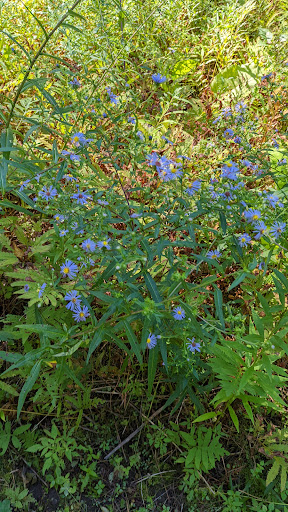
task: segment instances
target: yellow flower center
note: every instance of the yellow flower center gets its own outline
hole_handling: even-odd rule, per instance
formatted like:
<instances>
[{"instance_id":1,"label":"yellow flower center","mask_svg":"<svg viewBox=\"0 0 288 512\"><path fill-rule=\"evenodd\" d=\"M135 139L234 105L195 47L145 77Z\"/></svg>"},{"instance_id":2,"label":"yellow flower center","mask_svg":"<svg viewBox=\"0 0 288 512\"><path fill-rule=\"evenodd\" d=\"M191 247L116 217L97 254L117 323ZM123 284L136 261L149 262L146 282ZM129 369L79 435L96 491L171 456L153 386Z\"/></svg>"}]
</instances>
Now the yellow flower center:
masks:
<instances>
[{"instance_id":1,"label":"yellow flower center","mask_svg":"<svg viewBox=\"0 0 288 512\"><path fill-rule=\"evenodd\" d=\"M181 310L178 310L177 313L179 315L183 314L182 313Z\"/></svg>"},{"instance_id":2,"label":"yellow flower center","mask_svg":"<svg viewBox=\"0 0 288 512\"><path fill-rule=\"evenodd\" d=\"M78 142L79 141L79 137L77 136L74 137L74 142Z\"/></svg>"},{"instance_id":3,"label":"yellow flower center","mask_svg":"<svg viewBox=\"0 0 288 512\"><path fill-rule=\"evenodd\" d=\"M90 245L90 244L87 244L86 246L89 250L91 246Z\"/></svg>"},{"instance_id":4,"label":"yellow flower center","mask_svg":"<svg viewBox=\"0 0 288 512\"><path fill-rule=\"evenodd\" d=\"M167 173L165 172L167 171L164 171L162 173L164 177Z\"/></svg>"},{"instance_id":5,"label":"yellow flower center","mask_svg":"<svg viewBox=\"0 0 288 512\"><path fill-rule=\"evenodd\" d=\"M151 342L151 338L147 338L147 343L149 344Z\"/></svg>"},{"instance_id":6,"label":"yellow flower center","mask_svg":"<svg viewBox=\"0 0 288 512\"><path fill-rule=\"evenodd\" d=\"M229 167L232 167L233 163L232 165L232 162L228 162L226 165Z\"/></svg>"},{"instance_id":7,"label":"yellow flower center","mask_svg":"<svg viewBox=\"0 0 288 512\"><path fill-rule=\"evenodd\" d=\"M214 254L212 255L212 259L216 259L217 256Z\"/></svg>"},{"instance_id":8,"label":"yellow flower center","mask_svg":"<svg viewBox=\"0 0 288 512\"><path fill-rule=\"evenodd\" d=\"M69 273L69 268L67 267L66 266L63 270L64 273L67 274Z\"/></svg>"},{"instance_id":9,"label":"yellow flower center","mask_svg":"<svg viewBox=\"0 0 288 512\"><path fill-rule=\"evenodd\" d=\"M56 215L55 220L59 220L60 218L61 217L57 216Z\"/></svg>"},{"instance_id":10,"label":"yellow flower center","mask_svg":"<svg viewBox=\"0 0 288 512\"><path fill-rule=\"evenodd\" d=\"M107 245L107 241L104 241L103 244L105 247Z\"/></svg>"},{"instance_id":11,"label":"yellow flower center","mask_svg":"<svg viewBox=\"0 0 288 512\"><path fill-rule=\"evenodd\" d=\"M246 238L244 237L242 237L241 241L244 242L246 241Z\"/></svg>"},{"instance_id":12,"label":"yellow flower center","mask_svg":"<svg viewBox=\"0 0 288 512\"><path fill-rule=\"evenodd\" d=\"M254 215L253 216L253 220L256 220L260 217L256 214Z\"/></svg>"},{"instance_id":13,"label":"yellow flower center","mask_svg":"<svg viewBox=\"0 0 288 512\"><path fill-rule=\"evenodd\" d=\"M174 168L172 168L171 171L171 173L176 173L176 169Z\"/></svg>"},{"instance_id":14,"label":"yellow flower center","mask_svg":"<svg viewBox=\"0 0 288 512\"><path fill-rule=\"evenodd\" d=\"M79 316L82 318L85 316L83 312L80 312Z\"/></svg>"},{"instance_id":15,"label":"yellow flower center","mask_svg":"<svg viewBox=\"0 0 288 512\"><path fill-rule=\"evenodd\" d=\"M76 298L72 298L71 301L74 303L76 303Z\"/></svg>"}]
</instances>

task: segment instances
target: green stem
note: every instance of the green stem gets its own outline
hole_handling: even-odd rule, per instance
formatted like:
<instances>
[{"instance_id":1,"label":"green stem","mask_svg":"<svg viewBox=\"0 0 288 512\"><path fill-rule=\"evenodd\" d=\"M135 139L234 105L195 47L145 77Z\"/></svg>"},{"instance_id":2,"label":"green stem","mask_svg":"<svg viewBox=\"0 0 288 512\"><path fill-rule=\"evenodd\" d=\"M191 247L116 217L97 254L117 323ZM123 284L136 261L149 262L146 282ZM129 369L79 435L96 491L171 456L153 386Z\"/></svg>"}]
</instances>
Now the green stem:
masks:
<instances>
[{"instance_id":1,"label":"green stem","mask_svg":"<svg viewBox=\"0 0 288 512\"><path fill-rule=\"evenodd\" d=\"M41 54L46 45L53 35L61 25L64 21L70 14L70 12L76 8L76 6L83 0L76 0L72 6L60 20L50 32L45 39L38 51L35 55L30 64L30 65L25 73L24 77L17 90L12 106L6 125L6 128L8 128L10 124L13 115L14 109L21 93L24 85L34 65Z\"/></svg>"}]
</instances>

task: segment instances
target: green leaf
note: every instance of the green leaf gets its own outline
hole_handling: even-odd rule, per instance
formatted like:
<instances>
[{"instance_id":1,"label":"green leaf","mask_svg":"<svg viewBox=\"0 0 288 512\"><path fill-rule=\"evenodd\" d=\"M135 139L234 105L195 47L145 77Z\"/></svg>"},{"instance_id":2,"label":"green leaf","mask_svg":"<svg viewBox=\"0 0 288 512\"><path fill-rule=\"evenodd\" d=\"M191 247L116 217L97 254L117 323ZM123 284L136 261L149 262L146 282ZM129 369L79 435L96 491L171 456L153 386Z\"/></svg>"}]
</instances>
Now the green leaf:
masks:
<instances>
[{"instance_id":1,"label":"green leaf","mask_svg":"<svg viewBox=\"0 0 288 512\"><path fill-rule=\"evenodd\" d=\"M221 210L219 213L220 220L220 224L224 235L226 234L227 226L226 218L223 212Z\"/></svg>"},{"instance_id":2,"label":"green leaf","mask_svg":"<svg viewBox=\"0 0 288 512\"><path fill-rule=\"evenodd\" d=\"M274 269L273 271L285 287L286 289L287 292L288 290L288 280L278 269Z\"/></svg>"},{"instance_id":3,"label":"green leaf","mask_svg":"<svg viewBox=\"0 0 288 512\"><path fill-rule=\"evenodd\" d=\"M242 402L245 409L249 418L252 422L254 425L254 419L251 407L247 399L242 398Z\"/></svg>"},{"instance_id":4,"label":"green leaf","mask_svg":"<svg viewBox=\"0 0 288 512\"><path fill-rule=\"evenodd\" d=\"M239 434L239 421L237 416L233 408L229 405L228 404L228 408L230 415L230 416L237 431Z\"/></svg>"},{"instance_id":5,"label":"green leaf","mask_svg":"<svg viewBox=\"0 0 288 512\"><path fill-rule=\"evenodd\" d=\"M87 22L86 18L80 14L70 9L68 11L69 15L70 15L79 19L84 20L82 21Z\"/></svg>"},{"instance_id":6,"label":"green leaf","mask_svg":"<svg viewBox=\"0 0 288 512\"><path fill-rule=\"evenodd\" d=\"M5 392L11 394L13 396L19 396L19 395L18 391L9 384L6 383L0 380L0 389L1 389Z\"/></svg>"},{"instance_id":7,"label":"green leaf","mask_svg":"<svg viewBox=\"0 0 288 512\"><path fill-rule=\"evenodd\" d=\"M278 458L277 457L274 461L274 462L267 475L266 482L266 486L267 486L272 482L274 481L278 474L280 469L280 462Z\"/></svg>"},{"instance_id":8,"label":"green leaf","mask_svg":"<svg viewBox=\"0 0 288 512\"><path fill-rule=\"evenodd\" d=\"M140 349L140 345L131 327L128 322L124 319L123 323L127 337L131 346L133 352L136 356L140 364L142 364L142 357Z\"/></svg>"},{"instance_id":9,"label":"green leaf","mask_svg":"<svg viewBox=\"0 0 288 512\"><path fill-rule=\"evenodd\" d=\"M1 445L2 451L0 452L0 456L3 456L5 453L7 451L11 436L11 425L10 421L9 421L5 423L4 430L1 424L0 425L0 429Z\"/></svg>"},{"instance_id":10,"label":"green leaf","mask_svg":"<svg viewBox=\"0 0 288 512\"><path fill-rule=\"evenodd\" d=\"M144 279L149 292L154 302L158 303L162 303L162 298L159 292L156 284L154 280L148 271L144 274Z\"/></svg>"},{"instance_id":11,"label":"green leaf","mask_svg":"<svg viewBox=\"0 0 288 512\"><path fill-rule=\"evenodd\" d=\"M254 366L251 366L245 370L241 378L239 383L238 392L239 392L243 391L250 380L253 377L254 373Z\"/></svg>"},{"instance_id":12,"label":"green leaf","mask_svg":"<svg viewBox=\"0 0 288 512\"><path fill-rule=\"evenodd\" d=\"M20 414L27 395L32 389L38 377L40 370L42 361L40 360L35 363L35 364L32 368L31 372L21 390L18 401L17 412L17 420L19 420Z\"/></svg>"},{"instance_id":13,"label":"green leaf","mask_svg":"<svg viewBox=\"0 0 288 512\"><path fill-rule=\"evenodd\" d=\"M284 492L286 486L287 476L287 466L285 462L283 461L281 469L281 477L280 484L281 492Z\"/></svg>"},{"instance_id":14,"label":"green leaf","mask_svg":"<svg viewBox=\"0 0 288 512\"><path fill-rule=\"evenodd\" d=\"M89 348L86 360L86 363L87 365L92 354L98 347L101 343L103 339L104 335L104 330L97 330L95 333L93 338L89 346Z\"/></svg>"},{"instance_id":15,"label":"green leaf","mask_svg":"<svg viewBox=\"0 0 288 512\"><path fill-rule=\"evenodd\" d=\"M0 161L0 188L3 196L5 194L6 188L6 179L8 168L8 164L6 159L5 158Z\"/></svg>"},{"instance_id":16,"label":"green leaf","mask_svg":"<svg viewBox=\"0 0 288 512\"><path fill-rule=\"evenodd\" d=\"M21 44L12 36L8 33L3 30L1 32L11 39L15 44L17 44L25 54L30 62L31 62L31 58L29 54Z\"/></svg>"},{"instance_id":17,"label":"green leaf","mask_svg":"<svg viewBox=\"0 0 288 512\"><path fill-rule=\"evenodd\" d=\"M21 324L15 326L16 328L21 329L27 330L32 333L35 333L42 334L52 339L55 339L64 335L65 335L65 332L58 329L52 326L45 324Z\"/></svg>"},{"instance_id":18,"label":"green leaf","mask_svg":"<svg viewBox=\"0 0 288 512\"><path fill-rule=\"evenodd\" d=\"M63 27L74 30L77 32L79 32L81 35L83 32L84 31L75 26L67 23L65 22L64 21L61 25L61 27Z\"/></svg>"},{"instance_id":19,"label":"green leaf","mask_svg":"<svg viewBox=\"0 0 288 512\"><path fill-rule=\"evenodd\" d=\"M36 21L38 25L39 25L43 32L46 40L48 40L48 35L42 23L36 16L33 12L33 11L30 10L27 5L23 2L22 6L23 5L28 11Z\"/></svg>"},{"instance_id":20,"label":"green leaf","mask_svg":"<svg viewBox=\"0 0 288 512\"><path fill-rule=\"evenodd\" d=\"M24 208L5 199L5 200L0 201L0 206L5 208L13 208L13 209L21 212L27 214L25 215L33 216L33 212L30 211Z\"/></svg>"},{"instance_id":21,"label":"green leaf","mask_svg":"<svg viewBox=\"0 0 288 512\"><path fill-rule=\"evenodd\" d=\"M214 412L207 412L197 417L192 423L196 423L209 420L210 419L214 418L218 416L218 413Z\"/></svg>"},{"instance_id":22,"label":"green leaf","mask_svg":"<svg viewBox=\"0 0 288 512\"><path fill-rule=\"evenodd\" d=\"M4 252L0 253L0 268L4 267L8 265L13 265L18 262L18 258L13 254L9 252Z\"/></svg>"},{"instance_id":23,"label":"green leaf","mask_svg":"<svg viewBox=\"0 0 288 512\"><path fill-rule=\"evenodd\" d=\"M178 78L184 76L194 70L197 66L197 61L193 59L187 59L185 60L181 60L177 62L171 72L171 76L174 80L174 78Z\"/></svg>"},{"instance_id":24,"label":"green leaf","mask_svg":"<svg viewBox=\"0 0 288 512\"><path fill-rule=\"evenodd\" d=\"M216 311L216 313L219 319L224 330L225 330L225 325L223 311L222 307L223 303L222 294L221 290L216 286L215 285L214 298L215 305Z\"/></svg>"},{"instance_id":25,"label":"green leaf","mask_svg":"<svg viewBox=\"0 0 288 512\"><path fill-rule=\"evenodd\" d=\"M248 274L249 273L243 272L235 279L229 287L228 290L229 291L236 287L237 286L245 279Z\"/></svg>"}]
</instances>

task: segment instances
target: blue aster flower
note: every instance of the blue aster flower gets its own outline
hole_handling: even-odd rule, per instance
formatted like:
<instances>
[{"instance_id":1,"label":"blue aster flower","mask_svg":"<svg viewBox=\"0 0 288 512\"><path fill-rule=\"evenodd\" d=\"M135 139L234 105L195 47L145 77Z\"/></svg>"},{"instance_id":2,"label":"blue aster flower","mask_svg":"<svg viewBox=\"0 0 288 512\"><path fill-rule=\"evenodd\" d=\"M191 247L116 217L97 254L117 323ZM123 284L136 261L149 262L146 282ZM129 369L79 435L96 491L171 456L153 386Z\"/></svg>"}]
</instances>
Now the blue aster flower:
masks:
<instances>
[{"instance_id":1,"label":"blue aster flower","mask_svg":"<svg viewBox=\"0 0 288 512\"><path fill-rule=\"evenodd\" d=\"M259 210L253 209L249 209L243 213L246 220L250 223L257 223L258 221L261 217L261 213Z\"/></svg>"},{"instance_id":2,"label":"blue aster flower","mask_svg":"<svg viewBox=\"0 0 288 512\"><path fill-rule=\"evenodd\" d=\"M128 122L134 125L136 124L136 119L134 117L130 116L128 116Z\"/></svg>"},{"instance_id":3,"label":"blue aster flower","mask_svg":"<svg viewBox=\"0 0 288 512\"><path fill-rule=\"evenodd\" d=\"M199 352L201 351L200 344L201 343L195 342L195 337L191 338L193 339L187 338L190 342L187 346L188 350L192 352L192 353Z\"/></svg>"},{"instance_id":4,"label":"blue aster flower","mask_svg":"<svg viewBox=\"0 0 288 512\"><path fill-rule=\"evenodd\" d=\"M54 217L55 221L58 223L62 223L65 219L65 217L64 216L59 214L55 214Z\"/></svg>"},{"instance_id":5,"label":"blue aster flower","mask_svg":"<svg viewBox=\"0 0 288 512\"><path fill-rule=\"evenodd\" d=\"M221 115L226 118L230 117L231 115L232 117L232 112L230 108L228 107L225 108L221 110Z\"/></svg>"},{"instance_id":6,"label":"blue aster flower","mask_svg":"<svg viewBox=\"0 0 288 512\"><path fill-rule=\"evenodd\" d=\"M169 173L170 180L173 180L179 178L183 175L181 168L175 166L170 168Z\"/></svg>"},{"instance_id":7,"label":"blue aster flower","mask_svg":"<svg viewBox=\"0 0 288 512\"><path fill-rule=\"evenodd\" d=\"M68 82L70 86L74 88L78 88L82 85L81 84L75 76L73 79L74 80L72 80Z\"/></svg>"},{"instance_id":8,"label":"blue aster flower","mask_svg":"<svg viewBox=\"0 0 288 512\"><path fill-rule=\"evenodd\" d=\"M106 90L109 96L110 100L110 101L112 104L116 104L117 106L119 99L118 101L118 97L113 93L112 92L110 87L106 87Z\"/></svg>"},{"instance_id":9,"label":"blue aster flower","mask_svg":"<svg viewBox=\"0 0 288 512\"><path fill-rule=\"evenodd\" d=\"M163 135L164 136L160 137L168 143L172 145L174 145L174 143L167 138L167 137Z\"/></svg>"},{"instance_id":10,"label":"blue aster flower","mask_svg":"<svg viewBox=\"0 0 288 512\"><path fill-rule=\"evenodd\" d=\"M98 248L103 249L101 248L106 248L108 250L112 249L111 248L110 244L109 246L109 241L112 239L108 238L104 241L101 241L97 242L97 244Z\"/></svg>"},{"instance_id":11,"label":"blue aster flower","mask_svg":"<svg viewBox=\"0 0 288 512\"><path fill-rule=\"evenodd\" d=\"M270 230L270 234L277 239L280 237L280 236L284 231L286 227L286 223L282 222L274 222L271 227Z\"/></svg>"},{"instance_id":12,"label":"blue aster flower","mask_svg":"<svg viewBox=\"0 0 288 512\"><path fill-rule=\"evenodd\" d=\"M144 133L143 135L142 131L138 130L140 131L137 131L136 135L140 138L140 140L144 141L145 140Z\"/></svg>"},{"instance_id":13,"label":"blue aster flower","mask_svg":"<svg viewBox=\"0 0 288 512\"><path fill-rule=\"evenodd\" d=\"M91 199L91 195L90 197L86 192L77 192L71 196L72 199L76 199L77 204L84 205L87 203L88 199Z\"/></svg>"},{"instance_id":14,"label":"blue aster flower","mask_svg":"<svg viewBox=\"0 0 288 512\"><path fill-rule=\"evenodd\" d=\"M38 298L41 298L47 285L47 283L43 283L40 288L38 295Z\"/></svg>"},{"instance_id":15,"label":"blue aster flower","mask_svg":"<svg viewBox=\"0 0 288 512\"><path fill-rule=\"evenodd\" d=\"M24 190L30 182L30 179L25 180L24 182L22 182L20 187L19 190L20 191Z\"/></svg>"},{"instance_id":16,"label":"blue aster flower","mask_svg":"<svg viewBox=\"0 0 288 512\"><path fill-rule=\"evenodd\" d=\"M151 333L150 333L146 341L147 345L147 348L150 349L154 348L155 347L157 343L157 339L155 335Z\"/></svg>"},{"instance_id":17,"label":"blue aster flower","mask_svg":"<svg viewBox=\"0 0 288 512\"><path fill-rule=\"evenodd\" d=\"M197 192L200 190L201 186L201 180L195 180L194 182L190 184L190 186L186 189L186 193L191 196L192 196Z\"/></svg>"},{"instance_id":18,"label":"blue aster flower","mask_svg":"<svg viewBox=\"0 0 288 512\"><path fill-rule=\"evenodd\" d=\"M226 139L231 139L233 137L234 133L233 129L229 129L229 128L225 130L223 134Z\"/></svg>"},{"instance_id":19,"label":"blue aster flower","mask_svg":"<svg viewBox=\"0 0 288 512\"><path fill-rule=\"evenodd\" d=\"M62 177L66 180L64 181L70 182L77 181L77 178L75 177L70 173L66 174Z\"/></svg>"},{"instance_id":20,"label":"blue aster flower","mask_svg":"<svg viewBox=\"0 0 288 512\"><path fill-rule=\"evenodd\" d=\"M79 224L77 222L73 222L71 225L71 228L74 232L75 230L77 234L83 234L84 232L84 230L83 229L79 229Z\"/></svg>"},{"instance_id":21,"label":"blue aster flower","mask_svg":"<svg viewBox=\"0 0 288 512\"><path fill-rule=\"evenodd\" d=\"M160 159L159 155L155 152L151 152L153 153L147 155L146 157L148 161L148 165L153 166L160 165Z\"/></svg>"},{"instance_id":22,"label":"blue aster flower","mask_svg":"<svg viewBox=\"0 0 288 512\"><path fill-rule=\"evenodd\" d=\"M264 235L267 228L267 227L263 221L260 221L259 223L254 226L255 239L258 240Z\"/></svg>"},{"instance_id":23,"label":"blue aster flower","mask_svg":"<svg viewBox=\"0 0 288 512\"><path fill-rule=\"evenodd\" d=\"M108 205L109 203L108 201L99 199L97 201L99 205L104 206Z\"/></svg>"},{"instance_id":24,"label":"blue aster flower","mask_svg":"<svg viewBox=\"0 0 288 512\"><path fill-rule=\"evenodd\" d=\"M247 104L246 106L242 100L241 101L237 103L235 107L235 111L242 114L246 112L247 106Z\"/></svg>"},{"instance_id":25,"label":"blue aster flower","mask_svg":"<svg viewBox=\"0 0 288 512\"><path fill-rule=\"evenodd\" d=\"M184 319L186 315L185 316L185 311L180 307L175 307L173 311L173 315L174 319L179 320L180 320Z\"/></svg>"},{"instance_id":26,"label":"blue aster flower","mask_svg":"<svg viewBox=\"0 0 288 512\"><path fill-rule=\"evenodd\" d=\"M82 309L80 306L79 306L75 308L73 313L72 315L74 319L78 322L85 321L87 317L91 316L90 315L88 307L84 305Z\"/></svg>"},{"instance_id":27,"label":"blue aster flower","mask_svg":"<svg viewBox=\"0 0 288 512\"><path fill-rule=\"evenodd\" d=\"M155 83L160 84L166 82L167 78L159 73L155 74L152 74L152 79Z\"/></svg>"},{"instance_id":28,"label":"blue aster flower","mask_svg":"<svg viewBox=\"0 0 288 512\"><path fill-rule=\"evenodd\" d=\"M280 202L279 197L271 194L268 194L266 198L268 201L270 206L274 208L276 208L276 204L277 205L281 207L285 206Z\"/></svg>"},{"instance_id":29,"label":"blue aster flower","mask_svg":"<svg viewBox=\"0 0 288 512\"><path fill-rule=\"evenodd\" d=\"M237 135L234 139L234 143L240 144L241 142L241 138L238 136Z\"/></svg>"},{"instance_id":30,"label":"blue aster flower","mask_svg":"<svg viewBox=\"0 0 288 512\"><path fill-rule=\"evenodd\" d=\"M287 161L287 159L285 158L280 160L277 162L278 167L279 166L281 166L286 165Z\"/></svg>"},{"instance_id":31,"label":"blue aster flower","mask_svg":"<svg viewBox=\"0 0 288 512\"><path fill-rule=\"evenodd\" d=\"M39 195L44 199L48 201L52 198L54 198L57 194L57 190L51 186L49 188L44 186L42 191L39 192Z\"/></svg>"},{"instance_id":32,"label":"blue aster flower","mask_svg":"<svg viewBox=\"0 0 288 512\"><path fill-rule=\"evenodd\" d=\"M74 290L67 292L67 293L64 298L68 302L66 306L66 308L72 311L74 311L76 307L80 307L81 300L79 299L81 298L77 291L75 290Z\"/></svg>"},{"instance_id":33,"label":"blue aster flower","mask_svg":"<svg viewBox=\"0 0 288 512\"><path fill-rule=\"evenodd\" d=\"M272 145L277 149L279 149L279 144L274 137L272 140Z\"/></svg>"},{"instance_id":34,"label":"blue aster flower","mask_svg":"<svg viewBox=\"0 0 288 512\"><path fill-rule=\"evenodd\" d=\"M246 233L242 233L238 238L239 245L242 247L247 247L250 242L251 242L251 237Z\"/></svg>"},{"instance_id":35,"label":"blue aster flower","mask_svg":"<svg viewBox=\"0 0 288 512\"><path fill-rule=\"evenodd\" d=\"M267 80L273 76L273 73L271 72L268 74L264 75L261 77L261 81Z\"/></svg>"},{"instance_id":36,"label":"blue aster flower","mask_svg":"<svg viewBox=\"0 0 288 512\"><path fill-rule=\"evenodd\" d=\"M62 229L64 230L60 230L59 235L60 237L64 237L68 232L68 229Z\"/></svg>"},{"instance_id":37,"label":"blue aster flower","mask_svg":"<svg viewBox=\"0 0 288 512\"><path fill-rule=\"evenodd\" d=\"M28 284L25 284L24 287L24 292L28 292L30 288Z\"/></svg>"},{"instance_id":38,"label":"blue aster flower","mask_svg":"<svg viewBox=\"0 0 288 512\"><path fill-rule=\"evenodd\" d=\"M88 253L91 252L95 251L96 247L96 244L91 239L87 239L82 243L82 247L84 250L84 251Z\"/></svg>"},{"instance_id":39,"label":"blue aster flower","mask_svg":"<svg viewBox=\"0 0 288 512\"><path fill-rule=\"evenodd\" d=\"M76 264L69 260L66 260L64 264L60 267L60 271L64 277L68 277L69 279L73 279L76 275L78 272L78 268Z\"/></svg>"},{"instance_id":40,"label":"blue aster flower","mask_svg":"<svg viewBox=\"0 0 288 512\"><path fill-rule=\"evenodd\" d=\"M209 252L208 250L206 257L210 259L212 259L219 260L217 259L221 256L221 252L217 250L210 250Z\"/></svg>"},{"instance_id":41,"label":"blue aster flower","mask_svg":"<svg viewBox=\"0 0 288 512\"><path fill-rule=\"evenodd\" d=\"M222 166L222 169L221 178L225 178L235 181L238 179L237 173L239 172L239 169L236 163L232 161L230 161L228 162Z\"/></svg>"},{"instance_id":42,"label":"blue aster flower","mask_svg":"<svg viewBox=\"0 0 288 512\"><path fill-rule=\"evenodd\" d=\"M86 139L85 135L81 132L77 132L72 136L71 141L71 143L77 147L85 145L86 141ZM68 151L67 153L69 153Z\"/></svg>"}]
</instances>

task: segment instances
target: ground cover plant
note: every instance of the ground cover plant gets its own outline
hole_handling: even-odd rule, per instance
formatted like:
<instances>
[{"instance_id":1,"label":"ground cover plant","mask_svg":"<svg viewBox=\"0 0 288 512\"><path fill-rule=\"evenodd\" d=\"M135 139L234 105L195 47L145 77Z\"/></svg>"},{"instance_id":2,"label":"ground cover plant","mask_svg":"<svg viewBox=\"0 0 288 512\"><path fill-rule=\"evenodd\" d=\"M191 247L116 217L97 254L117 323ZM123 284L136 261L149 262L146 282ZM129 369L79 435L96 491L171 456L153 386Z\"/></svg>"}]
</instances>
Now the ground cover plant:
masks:
<instances>
[{"instance_id":1,"label":"ground cover plant","mask_svg":"<svg viewBox=\"0 0 288 512\"><path fill-rule=\"evenodd\" d=\"M2 460L0 510L125 511L287 511L288 486L286 369L288 352L287 273L287 121L288 117L287 4L266 1L145 2L82 1L40 2L1 2L1 39L0 234L1 308L0 447Z\"/></svg>"}]
</instances>

